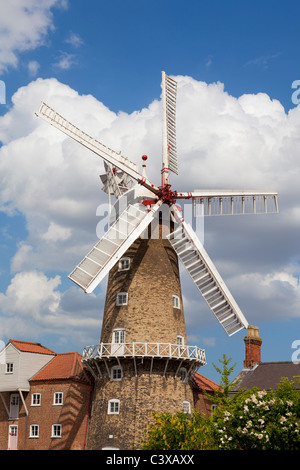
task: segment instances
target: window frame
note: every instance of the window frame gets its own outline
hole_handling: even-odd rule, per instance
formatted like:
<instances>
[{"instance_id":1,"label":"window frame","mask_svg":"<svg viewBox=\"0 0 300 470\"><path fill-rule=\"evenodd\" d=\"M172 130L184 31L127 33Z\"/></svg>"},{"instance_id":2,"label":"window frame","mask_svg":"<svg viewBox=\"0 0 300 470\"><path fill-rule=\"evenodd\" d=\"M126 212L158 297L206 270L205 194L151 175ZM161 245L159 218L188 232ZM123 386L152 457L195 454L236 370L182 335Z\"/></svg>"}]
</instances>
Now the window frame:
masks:
<instances>
[{"instance_id":1,"label":"window frame","mask_svg":"<svg viewBox=\"0 0 300 470\"><path fill-rule=\"evenodd\" d=\"M63 404L63 392L54 392L53 397L53 406L62 406ZM55 400L56 400L56 396L57 396L60 395L61 401L60 403L59 399L57 403Z\"/></svg>"},{"instance_id":2,"label":"window frame","mask_svg":"<svg viewBox=\"0 0 300 470\"><path fill-rule=\"evenodd\" d=\"M107 414L113 414L115 415L120 413L120 400L118 399L110 399L108 402L108 409ZM116 404L117 406L117 411L112 411L112 408L115 408Z\"/></svg>"},{"instance_id":3,"label":"window frame","mask_svg":"<svg viewBox=\"0 0 300 470\"><path fill-rule=\"evenodd\" d=\"M61 438L62 436L62 425L57 423L56 424L52 424L51 431L51 438Z\"/></svg>"},{"instance_id":4,"label":"window frame","mask_svg":"<svg viewBox=\"0 0 300 470\"><path fill-rule=\"evenodd\" d=\"M180 304L180 298L177 294L173 294L172 297L173 308L181 309Z\"/></svg>"},{"instance_id":5,"label":"window frame","mask_svg":"<svg viewBox=\"0 0 300 470\"><path fill-rule=\"evenodd\" d=\"M29 438L39 438L39 425L37 424L32 424L31 423L30 428Z\"/></svg>"},{"instance_id":6,"label":"window frame","mask_svg":"<svg viewBox=\"0 0 300 470\"><path fill-rule=\"evenodd\" d=\"M12 362L7 362L6 365L6 372L4 373L9 374L13 374L14 372L14 363Z\"/></svg>"},{"instance_id":7,"label":"window frame","mask_svg":"<svg viewBox=\"0 0 300 470\"><path fill-rule=\"evenodd\" d=\"M116 297L116 306L127 306L128 304L128 293L126 292L119 292ZM125 297L125 302L121 301L120 302L120 297L123 296Z\"/></svg>"},{"instance_id":8,"label":"window frame","mask_svg":"<svg viewBox=\"0 0 300 470\"><path fill-rule=\"evenodd\" d=\"M122 380L123 376L123 370L122 366L116 365L114 366L112 366L111 369L110 377L112 381L118 381ZM114 377L114 372L116 371L120 371L120 377Z\"/></svg>"},{"instance_id":9,"label":"window frame","mask_svg":"<svg viewBox=\"0 0 300 470\"><path fill-rule=\"evenodd\" d=\"M123 257L119 260L118 267L118 271L126 271L130 270L130 261L131 261L129 257ZM125 267L121 264L124 263L128 264Z\"/></svg>"},{"instance_id":10,"label":"window frame","mask_svg":"<svg viewBox=\"0 0 300 470\"><path fill-rule=\"evenodd\" d=\"M115 344L123 344L125 343L126 333L126 329L124 328L116 328L113 330L112 339L112 343ZM119 341L116 340L119 339Z\"/></svg>"},{"instance_id":11,"label":"window frame","mask_svg":"<svg viewBox=\"0 0 300 470\"><path fill-rule=\"evenodd\" d=\"M32 393L31 398L31 406L41 406L41 393L37 392L33 392L35 393ZM37 403L34 403L34 398L36 399Z\"/></svg>"}]
</instances>

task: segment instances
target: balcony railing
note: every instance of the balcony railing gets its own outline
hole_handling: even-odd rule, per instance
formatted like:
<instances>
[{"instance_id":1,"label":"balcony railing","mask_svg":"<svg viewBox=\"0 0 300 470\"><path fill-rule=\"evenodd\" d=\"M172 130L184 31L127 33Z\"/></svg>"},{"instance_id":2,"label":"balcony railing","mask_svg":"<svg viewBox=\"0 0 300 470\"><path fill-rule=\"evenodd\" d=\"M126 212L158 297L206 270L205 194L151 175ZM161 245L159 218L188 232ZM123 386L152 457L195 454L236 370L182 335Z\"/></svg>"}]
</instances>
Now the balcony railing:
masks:
<instances>
[{"instance_id":1,"label":"balcony railing","mask_svg":"<svg viewBox=\"0 0 300 470\"><path fill-rule=\"evenodd\" d=\"M154 358L179 359L198 363L202 365L206 365L205 351L195 346L180 346L176 344L166 343L145 343L136 342L132 343L101 343L96 345L86 346L83 351L83 361L87 361L92 359L125 358Z\"/></svg>"}]
</instances>

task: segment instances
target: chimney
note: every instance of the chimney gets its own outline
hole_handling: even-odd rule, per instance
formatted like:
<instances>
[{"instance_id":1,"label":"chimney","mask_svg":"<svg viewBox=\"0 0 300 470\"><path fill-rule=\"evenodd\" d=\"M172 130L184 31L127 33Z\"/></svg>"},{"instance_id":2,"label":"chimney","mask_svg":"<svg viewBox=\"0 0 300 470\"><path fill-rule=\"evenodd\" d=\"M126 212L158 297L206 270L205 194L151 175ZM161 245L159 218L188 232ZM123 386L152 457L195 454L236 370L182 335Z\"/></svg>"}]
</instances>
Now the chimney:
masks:
<instances>
[{"instance_id":1,"label":"chimney","mask_svg":"<svg viewBox=\"0 0 300 470\"><path fill-rule=\"evenodd\" d=\"M262 341L259 337L259 330L257 326L249 325L247 331L247 335L244 339L245 345L245 353L244 368L251 368L255 365L261 363L261 347Z\"/></svg>"}]
</instances>

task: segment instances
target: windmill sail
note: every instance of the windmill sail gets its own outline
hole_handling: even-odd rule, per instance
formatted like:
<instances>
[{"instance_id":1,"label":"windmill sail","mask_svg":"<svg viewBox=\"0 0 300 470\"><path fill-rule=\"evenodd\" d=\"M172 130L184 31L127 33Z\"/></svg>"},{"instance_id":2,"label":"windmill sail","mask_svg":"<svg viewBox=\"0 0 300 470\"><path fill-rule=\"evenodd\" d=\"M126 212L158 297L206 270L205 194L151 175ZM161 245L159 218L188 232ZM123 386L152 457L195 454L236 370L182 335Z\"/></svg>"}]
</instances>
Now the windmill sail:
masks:
<instances>
[{"instance_id":1,"label":"windmill sail","mask_svg":"<svg viewBox=\"0 0 300 470\"><path fill-rule=\"evenodd\" d=\"M162 88L163 92L162 96L163 116L163 168L168 169L178 175L177 151L176 144L176 106L177 86L177 82L172 79L163 72L162 73Z\"/></svg>"},{"instance_id":2,"label":"windmill sail","mask_svg":"<svg viewBox=\"0 0 300 470\"><path fill-rule=\"evenodd\" d=\"M105 234L85 257L76 267L68 277L87 293L91 293L115 264L132 244L144 231L152 221L156 212L161 204L161 200L153 206L150 211L144 206L140 204L129 205L122 213Z\"/></svg>"},{"instance_id":3,"label":"windmill sail","mask_svg":"<svg viewBox=\"0 0 300 470\"><path fill-rule=\"evenodd\" d=\"M185 222L181 218L178 214L176 207L172 206L171 210L174 210L175 216L180 225L178 229L169 235L167 237L187 271L218 321L229 336L248 326L248 323L244 316L208 255L191 227Z\"/></svg>"},{"instance_id":4,"label":"windmill sail","mask_svg":"<svg viewBox=\"0 0 300 470\"><path fill-rule=\"evenodd\" d=\"M39 110L36 115L52 125L84 146L98 155L106 161L130 176L155 194L159 191L157 187L149 182L146 177L144 177L138 173L136 165L128 159L98 141L81 130L51 108L46 103L42 103Z\"/></svg>"},{"instance_id":5,"label":"windmill sail","mask_svg":"<svg viewBox=\"0 0 300 470\"><path fill-rule=\"evenodd\" d=\"M271 191L239 190L194 190L193 192L187 193L178 193L177 195L178 199L185 198L192 199L193 203L194 215L195 216L237 215L252 214L267 214L278 213L277 192Z\"/></svg>"}]
</instances>

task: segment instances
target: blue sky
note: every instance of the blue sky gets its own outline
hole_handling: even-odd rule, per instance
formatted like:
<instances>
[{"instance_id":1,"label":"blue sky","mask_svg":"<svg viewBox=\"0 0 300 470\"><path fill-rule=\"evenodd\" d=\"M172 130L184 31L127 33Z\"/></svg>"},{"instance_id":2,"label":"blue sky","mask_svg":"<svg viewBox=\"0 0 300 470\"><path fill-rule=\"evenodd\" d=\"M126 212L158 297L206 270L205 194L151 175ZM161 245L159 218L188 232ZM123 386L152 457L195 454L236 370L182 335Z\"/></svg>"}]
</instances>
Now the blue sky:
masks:
<instances>
[{"instance_id":1,"label":"blue sky","mask_svg":"<svg viewBox=\"0 0 300 470\"><path fill-rule=\"evenodd\" d=\"M263 342L261 358L265 361L292 360L292 343L300 337L299 242L300 216L299 159L300 93L291 84L300 79L299 62L299 30L300 6L297 1L213 1L75 0L17 0L0 4L0 78L6 85L6 104L0 104L0 247L0 341L7 342L10 338L38 341L57 351L82 350L83 346L99 342L105 283L91 296L84 295L66 277L95 241L96 208L107 199L100 190L99 179L102 163L37 119L33 114L42 99L96 137L140 164L140 154L149 154L148 172L150 177L157 178L155 168L160 167L160 118L161 70L178 79L178 139L180 174L172 180L175 189L213 188L278 189L280 213L276 216L221 218L205 221L205 246L250 323L258 325ZM244 356L243 332L227 337L183 272L182 280L189 343L205 348L208 365L199 372L218 381L213 366L224 353L237 363L236 372L241 369Z\"/></svg>"}]
</instances>

